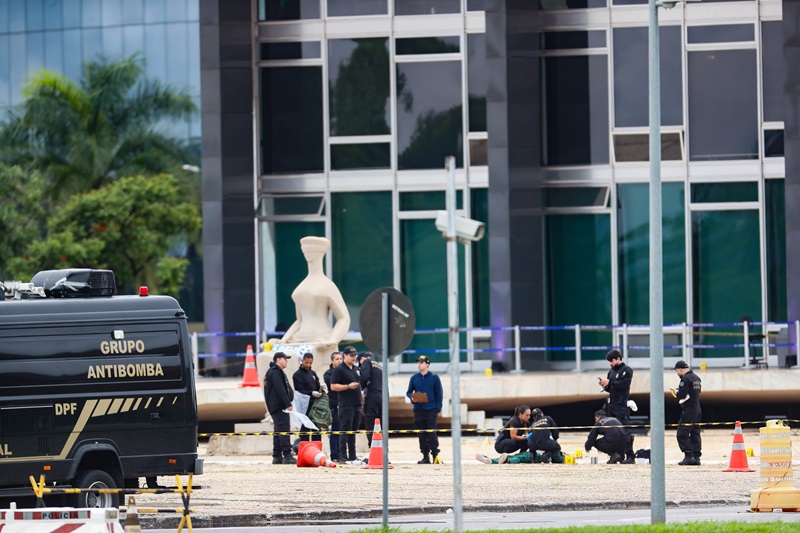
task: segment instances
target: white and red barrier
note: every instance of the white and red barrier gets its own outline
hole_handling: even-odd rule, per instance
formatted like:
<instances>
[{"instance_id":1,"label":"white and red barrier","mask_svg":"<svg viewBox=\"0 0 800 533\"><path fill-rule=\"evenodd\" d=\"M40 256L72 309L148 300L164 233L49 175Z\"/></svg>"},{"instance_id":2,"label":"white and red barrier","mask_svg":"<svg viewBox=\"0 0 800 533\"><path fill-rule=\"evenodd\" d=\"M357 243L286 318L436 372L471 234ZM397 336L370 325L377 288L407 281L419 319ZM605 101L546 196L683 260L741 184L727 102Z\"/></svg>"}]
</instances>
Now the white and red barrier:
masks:
<instances>
[{"instance_id":1,"label":"white and red barrier","mask_svg":"<svg viewBox=\"0 0 800 533\"><path fill-rule=\"evenodd\" d=\"M119 521L119 510L111 508L106 509L100 508L84 509L62 508L16 509L12 503L12 508L7 510L0 510L0 533L14 533L18 532L37 533L124 533Z\"/></svg>"}]
</instances>

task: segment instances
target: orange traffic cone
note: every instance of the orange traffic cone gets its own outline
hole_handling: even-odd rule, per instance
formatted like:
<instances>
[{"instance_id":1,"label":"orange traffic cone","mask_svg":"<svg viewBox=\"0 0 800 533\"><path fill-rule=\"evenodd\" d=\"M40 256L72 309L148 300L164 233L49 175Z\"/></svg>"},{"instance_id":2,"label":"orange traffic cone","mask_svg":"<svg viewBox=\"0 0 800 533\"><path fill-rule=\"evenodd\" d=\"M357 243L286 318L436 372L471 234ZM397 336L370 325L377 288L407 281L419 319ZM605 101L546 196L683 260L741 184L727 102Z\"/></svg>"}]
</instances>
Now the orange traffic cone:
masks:
<instances>
[{"instance_id":1,"label":"orange traffic cone","mask_svg":"<svg viewBox=\"0 0 800 533\"><path fill-rule=\"evenodd\" d=\"M322 441L300 441L298 449L298 454L296 464L299 467L316 467L323 466L333 468L337 467L336 463L332 462L322 451Z\"/></svg>"},{"instance_id":2,"label":"orange traffic cone","mask_svg":"<svg viewBox=\"0 0 800 533\"><path fill-rule=\"evenodd\" d=\"M243 379L239 386L240 387L259 387L260 385L256 368L252 345L247 345L247 348Z\"/></svg>"},{"instance_id":3,"label":"orange traffic cone","mask_svg":"<svg viewBox=\"0 0 800 533\"><path fill-rule=\"evenodd\" d=\"M740 421L736 421L735 426L734 437L732 447L732 451L728 468L722 471L725 472L753 472L754 470L750 469L748 463L741 425Z\"/></svg>"},{"instance_id":4,"label":"orange traffic cone","mask_svg":"<svg viewBox=\"0 0 800 533\"><path fill-rule=\"evenodd\" d=\"M383 469L383 439L381 431L381 426L380 419L375 419L375 423L371 442L370 453L368 460L368 464L362 467L365 469ZM388 468L393 468L393 465L388 465Z\"/></svg>"}]
</instances>

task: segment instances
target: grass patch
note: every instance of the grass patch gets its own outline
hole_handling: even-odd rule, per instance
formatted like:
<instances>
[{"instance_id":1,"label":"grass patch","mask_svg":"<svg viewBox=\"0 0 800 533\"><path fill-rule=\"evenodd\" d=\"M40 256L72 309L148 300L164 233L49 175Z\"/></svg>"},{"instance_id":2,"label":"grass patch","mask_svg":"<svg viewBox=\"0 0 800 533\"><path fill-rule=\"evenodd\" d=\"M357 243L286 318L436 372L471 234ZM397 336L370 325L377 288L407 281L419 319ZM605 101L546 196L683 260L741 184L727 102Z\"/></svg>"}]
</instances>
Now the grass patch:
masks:
<instances>
[{"instance_id":1,"label":"grass patch","mask_svg":"<svg viewBox=\"0 0 800 533\"><path fill-rule=\"evenodd\" d=\"M798 533L798 522L783 522L777 521L753 523L734 521L725 522L717 521L705 521L703 522L695 522L660 524L651 525L649 524L618 526L594 526L533 529L486 529L471 533ZM390 528L386 530L378 528L354 530L358 533L398 533L402 530L396 528ZM441 533L442 530L413 530L418 533Z\"/></svg>"}]
</instances>

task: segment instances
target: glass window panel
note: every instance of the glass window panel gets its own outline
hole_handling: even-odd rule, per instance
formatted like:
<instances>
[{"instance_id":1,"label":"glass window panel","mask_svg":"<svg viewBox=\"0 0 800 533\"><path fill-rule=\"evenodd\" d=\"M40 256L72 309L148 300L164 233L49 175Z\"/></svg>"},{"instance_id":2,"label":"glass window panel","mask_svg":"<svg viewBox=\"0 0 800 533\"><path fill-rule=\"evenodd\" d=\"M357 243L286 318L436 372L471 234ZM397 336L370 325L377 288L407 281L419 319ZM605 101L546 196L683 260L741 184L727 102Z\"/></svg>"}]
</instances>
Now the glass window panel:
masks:
<instances>
[{"instance_id":1,"label":"glass window panel","mask_svg":"<svg viewBox=\"0 0 800 533\"><path fill-rule=\"evenodd\" d=\"M265 21L295 20L308 19L319 19L321 15L320 0L295 0L286 2L270 0L259 0L258 5L258 21Z\"/></svg>"},{"instance_id":2,"label":"glass window panel","mask_svg":"<svg viewBox=\"0 0 800 533\"><path fill-rule=\"evenodd\" d=\"M8 33L9 31L10 16L9 7L10 0L0 0L0 34Z\"/></svg>"},{"instance_id":3,"label":"glass window panel","mask_svg":"<svg viewBox=\"0 0 800 533\"><path fill-rule=\"evenodd\" d=\"M461 63L457 61L397 64L397 116L398 168L402 170L410 169L443 168L445 157L456 156L456 166L463 166L462 138L463 140L461 89Z\"/></svg>"},{"instance_id":4,"label":"glass window panel","mask_svg":"<svg viewBox=\"0 0 800 533\"><path fill-rule=\"evenodd\" d=\"M691 161L739 159L758 159L758 125L756 75L756 50L720 50L688 52L689 133Z\"/></svg>"},{"instance_id":5,"label":"glass window panel","mask_svg":"<svg viewBox=\"0 0 800 533\"><path fill-rule=\"evenodd\" d=\"M63 49L62 32L49 31L44 33L45 43L45 68L58 72L63 72Z\"/></svg>"},{"instance_id":6,"label":"glass window panel","mask_svg":"<svg viewBox=\"0 0 800 533\"><path fill-rule=\"evenodd\" d=\"M118 25L122 24L122 0L102 0L102 25L107 26Z\"/></svg>"},{"instance_id":7,"label":"glass window panel","mask_svg":"<svg viewBox=\"0 0 800 533\"><path fill-rule=\"evenodd\" d=\"M485 0L467 0L467 11L481 11L485 10Z\"/></svg>"},{"instance_id":8,"label":"glass window panel","mask_svg":"<svg viewBox=\"0 0 800 533\"><path fill-rule=\"evenodd\" d=\"M594 325L611 324L611 272L610 217L605 214L583 214L579 215L550 215L545 217L546 235L548 325L565 326L577 324ZM548 331L548 346L553 347L564 347L575 346L574 330ZM587 346L610 345L612 340L608 333L586 330L582 335L582 344ZM548 352L548 360L554 361L575 360L574 350ZM598 360L604 358L606 350L600 351L584 351L581 356L585 360Z\"/></svg>"},{"instance_id":9,"label":"glass window panel","mask_svg":"<svg viewBox=\"0 0 800 533\"><path fill-rule=\"evenodd\" d=\"M164 22L166 17L166 11L165 0L144 0L144 17L146 23L155 23Z\"/></svg>"},{"instance_id":10,"label":"glass window panel","mask_svg":"<svg viewBox=\"0 0 800 533\"><path fill-rule=\"evenodd\" d=\"M593 207L591 206L603 207L607 206L609 187L571 187L569 188L548 188L544 189L544 203L546 207Z\"/></svg>"},{"instance_id":11,"label":"glass window panel","mask_svg":"<svg viewBox=\"0 0 800 533\"><path fill-rule=\"evenodd\" d=\"M758 211L754 210L737 211L692 211L692 258L694 323L726 323L742 321L746 318L761 317L760 245ZM732 334L741 334L741 328L717 328L698 329L693 340L697 344L732 344ZM741 357L741 348L701 349L695 355L703 358L726 357Z\"/></svg>"},{"instance_id":12,"label":"glass window panel","mask_svg":"<svg viewBox=\"0 0 800 533\"><path fill-rule=\"evenodd\" d=\"M545 50L566 49L572 49L601 48L606 46L606 32L602 30L597 30L593 31L576 31L546 32L542 34L543 47Z\"/></svg>"},{"instance_id":13,"label":"glass window panel","mask_svg":"<svg viewBox=\"0 0 800 533\"><path fill-rule=\"evenodd\" d=\"M762 25L762 62L763 84L763 112L765 121L782 121L786 118L783 107L785 75L783 44L783 21L764 21Z\"/></svg>"},{"instance_id":14,"label":"glass window panel","mask_svg":"<svg viewBox=\"0 0 800 533\"><path fill-rule=\"evenodd\" d=\"M186 21L188 13L187 0L168 0L166 6L165 21L172 22L179 22Z\"/></svg>"},{"instance_id":15,"label":"glass window panel","mask_svg":"<svg viewBox=\"0 0 800 533\"><path fill-rule=\"evenodd\" d=\"M765 181L765 205L767 264L768 314L767 321L787 321L786 260L785 195L784 191L785 183L784 179L770 179Z\"/></svg>"},{"instance_id":16,"label":"glass window panel","mask_svg":"<svg viewBox=\"0 0 800 533\"><path fill-rule=\"evenodd\" d=\"M275 263L277 319L279 323L289 326L296 320L296 307L290 295L308 273L308 266L300 248L299 239L308 236L325 237L325 228L323 222L275 222L274 227L274 248L278 256ZM323 261L323 265L327 262Z\"/></svg>"},{"instance_id":17,"label":"glass window panel","mask_svg":"<svg viewBox=\"0 0 800 533\"><path fill-rule=\"evenodd\" d=\"M27 70L26 59L26 35L23 33L12 33L9 37L9 58L10 66L9 70L10 74L10 87L11 95L10 104L16 104L21 101L23 87L26 81Z\"/></svg>"},{"instance_id":18,"label":"glass window panel","mask_svg":"<svg viewBox=\"0 0 800 533\"><path fill-rule=\"evenodd\" d=\"M44 29L44 7L43 0L25 0L26 26L26 31L39 31Z\"/></svg>"},{"instance_id":19,"label":"glass window panel","mask_svg":"<svg viewBox=\"0 0 800 533\"><path fill-rule=\"evenodd\" d=\"M100 0L82 0L81 3L82 7L81 11L82 19L82 27L86 28L89 27L99 27L102 23L102 12Z\"/></svg>"},{"instance_id":20,"label":"glass window panel","mask_svg":"<svg viewBox=\"0 0 800 533\"><path fill-rule=\"evenodd\" d=\"M48 30L53 29L61 29L63 26L63 7L62 0L45 0L44 5L44 12L46 15L44 19L44 28ZM0 19L2 16L2 8L0 8Z\"/></svg>"},{"instance_id":21,"label":"glass window panel","mask_svg":"<svg viewBox=\"0 0 800 533\"><path fill-rule=\"evenodd\" d=\"M784 157L784 130L764 130L764 157Z\"/></svg>"},{"instance_id":22,"label":"glass window panel","mask_svg":"<svg viewBox=\"0 0 800 533\"><path fill-rule=\"evenodd\" d=\"M80 78L82 67L83 58L81 53L66 53L64 56L64 68L63 73L68 77L75 80ZM81 50L81 30L65 30L63 33L63 46L64 50L69 50L76 51Z\"/></svg>"},{"instance_id":23,"label":"glass window panel","mask_svg":"<svg viewBox=\"0 0 800 533\"><path fill-rule=\"evenodd\" d=\"M164 52L166 48L166 26L163 24L147 24L144 26L145 34L145 53L147 60L145 67L148 76L162 80L166 78L167 72L166 58Z\"/></svg>"},{"instance_id":24,"label":"glass window panel","mask_svg":"<svg viewBox=\"0 0 800 533\"><path fill-rule=\"evenodd\" d=\"M116 26L105 26L101 28L103 44L103 54L111 58L118 58L122 56L123 52L123 33L120 27Z\"/></svg>"},{"instance_id":25,"label":"glass window panel","mask_svg":"<svg viewBox=\"0 0 800 533\"><path fill-rule=\"evenodd\" d=\"M406 211L435 210L446 210L446 193L443 191L426 191L424 192L412 192L400 193L400 211ZM456 199L457 209L461 209L463 196L462 191L456 190Z\"/></svg>"},{"instance_id":26,"label":"glass window panel","mask_svg":"<svg viewBox=\"0 0 800 533\"><path fill-rule=\"evenodd\" d=\"M77 28L81 27L81 18L82 20L81 11L79 6L75 5L74 0L73 1L74 8L63 9L63 20L64 28Z\"/></svg>"},{"instance_id":27,"label":"glass window panel","mask_svg":"<svg viewBox=\"0 0 800 533\"><path fill-rule=\"evenodd\" d=\"M691 185L691 203L714 203L737 202L754 202L758 201L758 185L754 182L745 182L741 183L700 183Z\"/></svg>"},{"instance_id":28,"label":"glass window panel","mask_svg":"<svg viewBox=\"0 0 800 533\"><path fill-rule=\"evenodd\" d=\"M328 76L330 120L330 131L332 136L353 135L377 135L390 133L390 69L388 43L388 38L379 38L344 40L330 40L328 44Z\"/></svg>"},{"instance_id":29,"label":"glass window panel","mask_svg":"<svg viewBox=\"0 0 800 533\"><path fill-rule=\"evenodd\" d=\"M687 28L687 42L691 44L725 42L731 42L754 41L754 26L751 24L735 24L733 25L691 26Z\"/></svg>"},{"instance_id":30,"label":"glass window panel","mask_svg":"<svg viewBox=\"0 0 800 533\"><path fill-rule=\"evenodd\" d=\"M615 127L643 127L649 125L648 46L646 26L635 28L617 28L613 29L614 49L613 55L614 79ZM660 28L661 100L661 125L683 125L682 93L682 56L680 27L670 26Z\"/></svg>"},{"instance_id":31,"label":"glass window panel","mask_svg":"<svg viewBox=\"0 0 800 533\"><path fill-rule=\"evenodd\" d=\"M649 184L619 185L617 189L618 243L619 305L620 322L630 324L649 324L649 316ZM664 283L663 314L665 324L682 323L686 318L685 228L684 187L682 183L663 183L662 190L663 279Z\"/></svg>"},{"instance_id":32,"label":"glass window panel","mask_svg":"<svg viewBox=\"0 0 800 533\"><path fill-rule=\"evenodd\" d=\"M460 13L461 9L461 0L395 0L395 15L414 15Z\"/></svg>"},{"instance_id":33,"label":"glass window panel","mask_svg":"<svg viewBox=\"0 0 800 533\"><path fill-rule=\"evenodd\" d=\"M384 15L388 13L387 0L360 0L356 1L348 0L327 0L327 13L329 17L346 16L357 16Z\"/></svg>"},{"instance_id":34,"label":"glass window panel","mask_svg":"<svg viewBox=\"0 0 800 533\"><path fill-rule=\"evenodd\" d=\"M322 81L321 66L302 67L264 68L261 73L262 147L262 171L266 174L296 172L323 172L323 126L322 103Z\"/></svg>"},{"instance_id":35,"label":"glass window panel","mask_svg":"<svg viewBox=\"0 0 800 533\"><path fill-rule=\"evenodd\" d=\"M469 103L469 132L475 132L487 131L486 110L487 78L486 55L486 39L485 34L467 34L467 55ZM472 166L478 165L473 154Z\"/></svg>"},{"instance_id":36,"label":"glass window panel","mask_svg":"<svg viewBox=\"0 0 800 533\"><path fill-rule=\"evenodd\" d=\"M263 205L266 206L266 215L270 216L291 215L317 215L321 214L321 209L324 198L317 196L309 196L307 197L272 197L263 199Z\"/></svg>"},{"instance_id":37,"label":"glass window panel","mask_svg":"<svg viewBox=\"0 0 800 533\"><path fill-rule=\"evenodd\" d=\"M448 36L446 37L430 37L408 38L400 38L396 39L396 51L397 55L411 55L456 53L460 52L459 36Z\"/></svg>"},{"instance_id":38,"label":"glass window panel","mask_svg":"<svg viewBox=\"0 0 800 533\"><path fill-rule=\"evenodd\" d=\"M413 304L416 315L416 325L417 329L430 328L446 328L448 324L446 249L441 233L436 229L433 219L427 220L401 220L401 290ZM428 351L436 349L446 350L448 346L447 333L436 335L416 335L408 349ZM461 324L465 324L464 246L458 246L459 298L459 319ZM433 362L445 362L450 359L447 353L429 354ZM466 360L466 354L461 353L461 360Z\"/></svg>"},{"instance_id":39,"label":"glass window panel","mask_svg":"<svg viewBox=\"0 0 800 533\"><path fill-rule=\"evenodd\" d=\"M644 162L649 161L649 134L614 134L613 138L614 142L615 158L616 162ZM661 133L661 157L662 161L676 160L682 160L682 138L680 133Z\"/></svg>"},{"instance_id":40,"label":"glass window panel","mask_svg":"<svg viewBox=\"0 0 800 533\"><path fill-rule=\"evenodd\" d=\"M481 166L488 166L488 143L487 139L473 139L469 141L470 151L470 165L474 167Z\"/></svg>"},{"instance_id":41,"label":"glass window panel","mask_svg":"<svg viewBox=\"0 0 800 533\"><path fill-rule=\"evenodd\" d=\"M122 4L122 19L125 25L140 24L144 21L144 5L143 0L125 0Z\"/></svg>"},{"instance_id":42,"label":"glass window panel","mask_svg":"<svg viewBox=\"0 0 800 533\"><path fill-rule=\"evenodd\" d=\"M331 170L379 169L391 168L390 143L368 143L366 144L335 144L331 145Z\"/></svg>"},{"instance_id":43,"label":"glass window panel","mask_svg":"<svg viewBox=\"0 0 800 533\"><path fill-rule=\"evenodd\" d=\"M45 65L44 40L44 32L25 33L26 41L26 56L27 60L26 65L26 73L33 73L42 69Z\"/></svg>"},{"instance_id":44,"label":"glass window panel","mask_svg":"<svg viewBox=\"0 0 800 533\"><path fill-rule=\"evenodd\" d=\"M188 66L190 62L189 58L187 54L188 30L189 23L183 22L178 23L170 23L166 24L167 46L165 50L167 69L166 82L177 86L186 84L188 80Z\"/></svg>"},{"instance_id":45,"label":"glass window panel","mask_svg":"<svg viewBox=\"0 0 800 533\"><path fill-rule=\"evenodd\" d=\"M608 163L609 154L608 93L607 56L552 57L544 58L544 113L546 124L544 157L546 165L595 164Z\"/></svg>"},{"instance_id":46,"label":"glass window panel","mask_svg":"<svg viewBox=\"0 0 800 533\"><path fill-rule=\"evenodd\" d=\"M24 32L26 29L26 21L24 4L25 0L9 0L9 30L12 32Z\"/></svg>"},{"instance_id":47,"label":"glass window panel","mask_svg":"<svg viewBox=\"0 0 800 533\"><path fill-rule=\"evenodd\" d=\"M487 327L491 326L489 283L489 239L485 238L472 244L472 269L473 309L474 327ZM471 189L471 218L482 221L488 221L488 189Z\"/></svg>"},{"instance_id":48,"label":"glass window panel","mask_svg":"<svg viewBox=\"0 0 800 533\"><path fill-rule=\"evenodd\" d=\"M597 8L606 7L606 0L539 0L539 4L543 10L553 10L574 9Z\"/></svg>"},{"instance_id":49,"label":"glass window panel","mask_svg":"<svg viewBox=\"0 0 800 533\"><path fill-rule=\"evenodd\" d=\"M392 192L369 192L367 193L339 193L331 195L332 279L341 292L346 303L351 317L350 330L360 330L359 320L362 302L378 287L393 286L392 215ZM369 260L362 260L367 250L369 255Z\"/></svg>"},{"instance_id":50,"label":"glass window panel","mask_svg":"<svg viewBox=\"0 0 800 533\"><path fill-rule=\"evenodd\" d=\"M10 51L9 44L10 40L8 35L0 34L0 106L6 106L11 104L10 85L11 78L10 73L10 61L9 57Z\"/></svg>"},{"instance_id":51,"label":"glass window panel","mask_svg":"<svg viewBox=\"0 0 800 533\"><path fill-rule=\"evenodd\" d=\"M304 42L280 43L262 43L260 46L262 60L275 60L298 59L321 58L321 43L318 41L306 41Z\"/></svg>"},{"instance_id":52,"label":"glass window panel","mask_svg":"<svg viewBox=\"0 0 800 533\"><path fill-rule=\"evenodd\" d=\"M123 54L128 57L138 52L143 52L144 48L144 26L139 24L140 25L131 25L122 27L123 41Z\"/></svg>"},{"instance_id":53,"label":"glass window panel","mask_svg":"<svg viewBox=\"0 0 800 533\"><path fill-rule=\"evenodd\" d=\"M612 3L614 5L631 5L648 4L650 0L613 0Z\"/></svg>"}]
</instances>

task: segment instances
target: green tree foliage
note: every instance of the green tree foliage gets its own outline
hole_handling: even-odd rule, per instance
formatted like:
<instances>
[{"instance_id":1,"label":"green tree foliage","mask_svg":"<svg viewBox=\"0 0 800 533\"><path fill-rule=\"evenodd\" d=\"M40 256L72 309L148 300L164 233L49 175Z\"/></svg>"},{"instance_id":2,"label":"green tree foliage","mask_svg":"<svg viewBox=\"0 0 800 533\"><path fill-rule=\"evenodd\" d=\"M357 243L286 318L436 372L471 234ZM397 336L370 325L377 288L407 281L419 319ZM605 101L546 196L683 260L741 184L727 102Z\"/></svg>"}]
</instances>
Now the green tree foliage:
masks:
<instances>
[{"instance_id":1,"label":"green tree foliage","mask_svg":"<svg viewBox=\"0 0 800 533\"><path fill-rule=\"evenodd\" d=\"M0 278L7 279L3 268L10 259L23 253L29 244L41 238L45 229L45 218L46 212L42 202L43 178L38 172L27 172L19 167L11 167L0 165L0 190L3 196L0 202Z\"/></svg>"},{"instance_id":2,"label":"green tree foliage","mask_svg":"<svg viewBox=\"0 0 800 533\"><path fill-rule=\"evenodd\" d=\"M123 292L131 292L136 285L145 284L155 286L155 291L177 297L188 261L184 259L166 257L170 249L186 235L196 233L201 226L201 218L195 205L183 199L177 179L170 175L164 174L151 177L133 176L119 179L99 189L76 195L65 204L56 208L48 220L48 237L30 244L25 254L9 261L8 269L15 279L28 280L39 270L78 267L109 268L115 272L117 283Z\"/></svg>"},{"instance_id":3,"label":"green tree foliage","mask_svg":"<svg viewBox=\"0 0 800 533\"><path fill-rule=\"evenodd\" d=\"M177 172L181 165L193 161L191 153L182 142L159 131L157 126L161 120L188 118L197 111L189 92L144 78L143 60L137 55L117 61L103 58L85 63L82 79L77 83L58 73L46 70L33 77L24 90L25 101L9 113L6 123L0 129L0 162L19 164L42 171L47 180L46 189L48 197L58 200L91 189L97 189L120 177L138 174L150 175L163 172Z\"/></svg>"}]
</instances>

